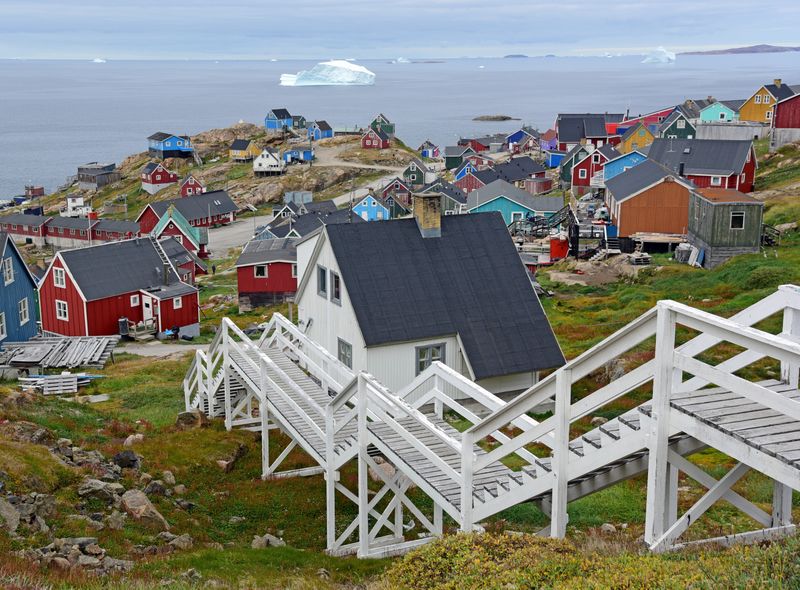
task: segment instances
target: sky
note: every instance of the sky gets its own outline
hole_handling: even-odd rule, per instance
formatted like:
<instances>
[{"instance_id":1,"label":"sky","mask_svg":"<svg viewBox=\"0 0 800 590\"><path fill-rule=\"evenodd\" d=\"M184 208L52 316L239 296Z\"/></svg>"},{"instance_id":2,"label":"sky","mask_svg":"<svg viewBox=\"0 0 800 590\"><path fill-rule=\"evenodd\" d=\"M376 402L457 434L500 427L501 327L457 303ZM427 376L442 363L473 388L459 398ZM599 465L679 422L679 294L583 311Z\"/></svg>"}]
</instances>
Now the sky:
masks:
<instances>
[{"instance_id":1,"label":"sky","mask_svg":"<svg viewBox=\"0 0 800 590\"><path fill-rule=\"evenodd\" d=\"M771 0L767 3L745 0L504 0L294 0L290 2L231 0L0 0L0 58L83 59L278 59L489 57L517 53L529 55L595 55L605 53L643 53L661 45L672 51L725 48L762 43L800 46L800 0Z\"/></svg>"}]
</instances>

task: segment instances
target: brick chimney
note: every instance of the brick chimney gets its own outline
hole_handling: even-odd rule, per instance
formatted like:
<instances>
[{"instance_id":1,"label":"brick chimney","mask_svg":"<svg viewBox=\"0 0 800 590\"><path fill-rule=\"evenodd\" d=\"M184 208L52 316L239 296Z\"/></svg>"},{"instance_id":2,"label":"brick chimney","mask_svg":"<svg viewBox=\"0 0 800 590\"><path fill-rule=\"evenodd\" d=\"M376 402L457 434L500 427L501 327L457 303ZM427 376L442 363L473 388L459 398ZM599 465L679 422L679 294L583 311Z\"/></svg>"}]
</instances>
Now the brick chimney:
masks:
<instances>
[{"instance_id":1,"label":"brick chimney","mask_svg":"<svg viewBox=\"0 0 800 590\"><path fill-rule=\"evenodd\" d=\"M442 194L437 192L432 192L428 193L412 193L414 215L420 232L423 238L434 238L441 237L441 208Z\"/></svg>"},{"instance_id":2,"label":"brick chimney","mask_svg":"<svg viewBox=\"0 0 800 590\"><path fill-rule=\"evenodd\" d=\"M776 79L774 79L774 84L777 88L781 88L782 83L782 79L778 78Z\"/></svg>"}]
</instances>

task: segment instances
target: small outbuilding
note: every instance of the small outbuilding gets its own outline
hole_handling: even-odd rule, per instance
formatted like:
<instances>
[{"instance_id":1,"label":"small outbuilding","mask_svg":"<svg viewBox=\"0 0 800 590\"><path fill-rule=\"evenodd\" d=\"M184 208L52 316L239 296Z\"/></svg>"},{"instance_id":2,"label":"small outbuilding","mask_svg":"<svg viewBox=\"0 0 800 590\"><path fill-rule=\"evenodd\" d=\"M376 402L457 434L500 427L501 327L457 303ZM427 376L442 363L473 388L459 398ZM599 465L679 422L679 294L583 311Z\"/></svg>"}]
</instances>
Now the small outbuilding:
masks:
<instances>
[{"instance_id":1,"label":"small outbuilding","mask_svg":"<svg viewBox=\"0 0 800 590\"><path fill-rule=\"evenodd\" d=\"M689 217L688 238L690 243L703 252L702 263L705 268L713 268L735 255L758 252L761 244L764 203L750 196L735 190L706 188L693 191L689 200Z\"/></svg>"}]
</instances>

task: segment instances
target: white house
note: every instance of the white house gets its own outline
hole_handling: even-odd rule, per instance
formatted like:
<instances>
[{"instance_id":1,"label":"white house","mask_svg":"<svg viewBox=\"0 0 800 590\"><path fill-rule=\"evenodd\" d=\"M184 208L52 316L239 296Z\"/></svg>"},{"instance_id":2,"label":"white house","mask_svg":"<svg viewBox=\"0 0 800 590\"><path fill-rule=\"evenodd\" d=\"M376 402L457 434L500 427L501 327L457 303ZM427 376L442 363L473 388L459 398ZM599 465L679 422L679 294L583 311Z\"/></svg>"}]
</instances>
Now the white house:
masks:
<instances>
[{"instance_id":1,"label":"white house","mask_svg":"<svg viewBox=\"0 0 800 590\"><path fill-rule=\"evenodd\" d=\"M281 158L279 153L268 148L262 151L253 161L253 168L255 176L260 176L279 175L284 173L286 166L285 162Z\"/></svg>"},{"instance_id":2,"label":"white house","mask_svg":"<svg viewBox=\"0 0 800 590\"><path fill-rule=\"evenodd\" d=\"M296 297L301 328L312 338L356 371L366 370L392 390L402 389L433 361L439 360L495 393L518 392L536 383L540 371L561 366L565 360L500 214L494 213L442 217L440 193L414 194L414 217L377 223L346 223L324 226L297 242L299 281Z\"/></svg>"}]
</instances>

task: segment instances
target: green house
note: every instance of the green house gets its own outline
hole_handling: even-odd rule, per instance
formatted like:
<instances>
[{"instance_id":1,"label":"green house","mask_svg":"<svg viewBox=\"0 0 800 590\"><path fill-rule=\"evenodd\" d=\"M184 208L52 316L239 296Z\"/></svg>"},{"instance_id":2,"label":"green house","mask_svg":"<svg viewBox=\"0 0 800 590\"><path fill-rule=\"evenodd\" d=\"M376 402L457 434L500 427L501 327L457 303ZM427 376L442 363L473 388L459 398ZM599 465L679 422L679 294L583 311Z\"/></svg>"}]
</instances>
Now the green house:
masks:
<instances>
[{"instance_id":1,"label":"green house","mask_svg":"<svg viewBox=\"0 0 800 590\"><path fill-rule=\"evenodd\" d=\"M562 182L569 183L571 182L572 176L571 170L575 163L581 161L585 156L589 154L589 150L584 145L578 144L571 149L563 158L559 166L559 177Z\"/></svg>"},{"instance_id":2,"label":"green house","mask_svg":"<svg viewBox=\"0 0 800 590\"><path fill-rule=\"evenodd\" d=\"M663 122L659 129L659 134L662 138L685 139L693 139L696 135L696 130L694 126L680 108L676 108Z\"/></svg>"},{"instance_id":3,"label":"green house","mask_svg":"<svg viewBox=\"0 0 800 590\"><path fill-rule=\"evenodd\" d=\"M391 138L394 138L395 134L395 124L390 121L384 114L380 113L374 118L370 124L370 128L376 131L382 131Z\"/></svg>"},{"instance_id":4,"label":"green house","mask_svg":"<svg viewBox=\"0 0 800 590\"><path fill-rule=\"evenodd\" d=\"M689 205L688 238L691 244L702 251L702 265L707 268L713 268L735 255L758 252L761 242L764 203L752 197L732 189L707 188L694 191L690 194Z\"/></svg>"},{"instance_id":5,"label":"green house","mask_svg":"<svg viewBox=\"0 0 800 590\"><path fill-rule=\"evenodd\" d=\"M425 178L431 176L431 172L423 162L416 158L415 157L410 163L404 171L403 170L402 176L404 180L414 186L418 186L426 184L427 179Z\"/></svg>"}]
</instances>

